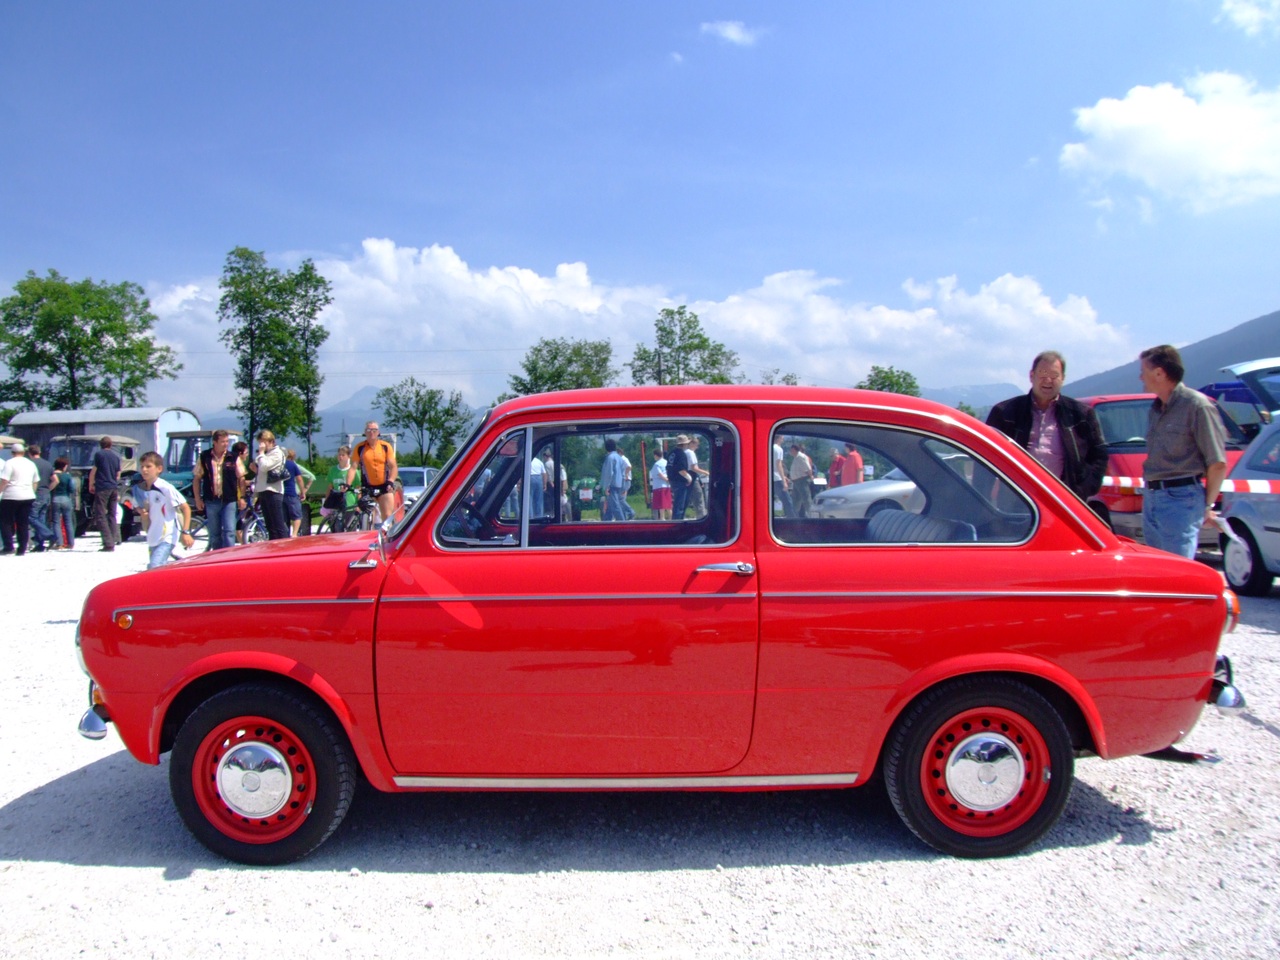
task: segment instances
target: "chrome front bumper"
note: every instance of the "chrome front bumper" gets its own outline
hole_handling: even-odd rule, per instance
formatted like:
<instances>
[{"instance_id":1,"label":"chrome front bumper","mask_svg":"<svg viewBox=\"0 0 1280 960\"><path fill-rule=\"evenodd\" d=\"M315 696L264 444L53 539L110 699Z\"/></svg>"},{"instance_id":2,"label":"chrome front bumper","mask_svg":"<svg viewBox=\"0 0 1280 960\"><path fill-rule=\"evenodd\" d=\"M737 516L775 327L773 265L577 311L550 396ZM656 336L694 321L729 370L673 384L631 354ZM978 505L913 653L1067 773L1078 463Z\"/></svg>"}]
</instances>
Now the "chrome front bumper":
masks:
<instances>
[{"instance_id":1,"label":"chrome front bumper","mask_svg":"<svg viewBox=\"0 0 1280 960\"><path fill-rule=\"evenodd\" d=\"M96 684L90 681L89 692L90 707L83 715L78 725L79 734L89 740L100 740L105 738L107 733L107 724L110 719L105 706L97 692Z\"/></svg>"}]
</instances>

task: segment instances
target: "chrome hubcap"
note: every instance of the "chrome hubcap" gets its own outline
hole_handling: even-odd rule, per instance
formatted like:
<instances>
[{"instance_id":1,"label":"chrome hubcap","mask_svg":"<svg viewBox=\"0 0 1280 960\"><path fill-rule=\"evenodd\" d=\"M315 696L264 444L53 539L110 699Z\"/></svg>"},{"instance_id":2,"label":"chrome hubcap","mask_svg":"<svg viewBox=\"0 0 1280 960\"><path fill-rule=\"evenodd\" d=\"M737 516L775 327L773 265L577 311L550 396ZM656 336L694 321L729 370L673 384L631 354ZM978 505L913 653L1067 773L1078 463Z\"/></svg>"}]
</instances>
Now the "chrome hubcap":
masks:
<instances>
[{"instance_id":1,"label":"chrome hubcap","mask_svg":"<svg viewBox=\"0 0 1280 960\"><path fill-rule=\"evenodd\" d=\"M292 788L292 778L288 760L280 751L265 743L254 742L238 745L223 756L217 767L216 778L219 795L231 810L244 817L257 819L268 818L281 810L289 799Z\"/></svg>"},{"instance_id":2,"label":"chrome hubcap","mask_svg":"<svg viewBox=\"0 0 1280 960\"><path fill-rule=\"evenodd\" d=\"M1252 570L1252 561L1251 552L1244 546L1234 541L1228 540L1224 553L1224 569L1232 583L1236 585L1245 583L1250 577Z\"/></svg>"},{"instance_id":3,"label":"chrome hubcap","mask_svg":"<svg viewBox=\"0 0 1280 960\"><path fill-rule=\"evenodd\" d=\"M1004 806L1014 798L1022 787L1026 772L1024 759L1017 745L1009 738L993 732L984 732L968 737L959 743L947 761L945 776L948 792L967 808L978 811L992 811Z\"/></svg>"}]
</instances>

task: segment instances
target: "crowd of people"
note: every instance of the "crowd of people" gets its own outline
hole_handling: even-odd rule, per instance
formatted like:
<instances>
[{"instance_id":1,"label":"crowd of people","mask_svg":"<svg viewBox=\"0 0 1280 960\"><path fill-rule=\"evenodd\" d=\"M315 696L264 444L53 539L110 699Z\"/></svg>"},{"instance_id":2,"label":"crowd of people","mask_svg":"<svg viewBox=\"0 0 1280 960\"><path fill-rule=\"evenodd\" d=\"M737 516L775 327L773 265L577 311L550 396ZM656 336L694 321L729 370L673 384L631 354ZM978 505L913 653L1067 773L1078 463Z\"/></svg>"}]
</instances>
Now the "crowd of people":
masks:
<instances>
[{"instance_id":1,"label":"crowd of people","mask_svg":"<svg viewBox=\"0 0 1280 960\"><path fill-rule=\"evenodd\" d=\"M1155 398L1150 408L1144 469L1143 534L1149 545L1194 559L1201 525L1210 521L1226 470L1225 429L1209 398L1183 384L1184 366L1176 347L1163 345L1144 350L1139 357L1141 383ZM103 551L112 551L122 539L117 519L122 465L109 437L103 437L93 457L83 492L65 457L47 462L37 444L12 443L10 459L0 462L0 555L70 549L75 543L74 503L78 492L89 499ZM303 501L316 477L297 462L295 450L281 448L271 430L259 431L255 456L244 441L232 445L227 430L216 431L194 468L192 498L195 512L204 516L211 551L239 543L250 502L256 503L272 540L297 536L303 516ZM1067 360L1058 351L1043 351L1032 360L1029 391L993 405L986 422L1011 437L1085 501L1099 494L1109 456L1094 408L1063 394ZM329 470L322 514L355 508L357 485L376 501L379 517L393 516L398 468L393 445L381 437L378 423L370 421L354 450L341 446L337 464ZM700 437L679 434L666 451L657 450L648 471L650 514L657 521L705 517L710 473L699 461ZM156 452L142 456L140 513L150 549L150 567L165 563L180 544L190 548L192 511L185 498L161 476L165 464ZM774 502L786 517L808 517L812 509L817 467L802 441L794 440L785 452L781 443L773 444L770 470ZM601 520L630 521L638 516L630 501L634 466L614 439L608 438L600 474ZM567 475L547 454L531 459L529 473L531 508L536 517L545 514L548 496L568 499ZM852 442L833 452L824 479L833 488L865 481L865 460Z\"/></svg>"}]
</instances>

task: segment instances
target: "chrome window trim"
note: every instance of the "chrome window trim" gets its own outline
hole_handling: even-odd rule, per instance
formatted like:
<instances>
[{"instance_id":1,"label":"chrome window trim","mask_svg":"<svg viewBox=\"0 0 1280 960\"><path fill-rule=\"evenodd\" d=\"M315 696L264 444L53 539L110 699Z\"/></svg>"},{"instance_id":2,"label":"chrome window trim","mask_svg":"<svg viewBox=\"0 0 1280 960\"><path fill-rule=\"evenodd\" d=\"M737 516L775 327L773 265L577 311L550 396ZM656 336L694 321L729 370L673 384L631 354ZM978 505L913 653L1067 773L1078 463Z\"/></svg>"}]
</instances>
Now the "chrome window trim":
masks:
<instances>
[{"instance_id":1,"label":"chrome window trim","mask_svg":"<svg viewBox=\"0 0 1280 960\"><path fill-rule=\"evenodd\" d=\"M971 447L958 447L984 466L994 475L1002 479L1031 507L1032 521L1029 534L1019 541L951 541L934 543L850 541L803 543L780 540L775 532L772 505L772 464L766 460L770 508L767 512L769 538L778 546L790 549L802 549L846 547L862 549L879 549L908 547L937 549L948 548L1016 548L1029 543L1038 531L1040 519L1039 505L1003 471L997 469ZM774 435L784 431L784 426L800 423L866 427L914 434L954 446L955 442L942 435L919 428L888 423L873 423L810 417L795 417L775 421L768 431L765 441L766 458L771 458ZM938 421L964 426L950 417L933 417ZM1095 538L1096 545L1100 548L1106 546ZM969 433L982 439L976 432L969 429ZM877 408L894 410L898 408Z\"/></svg>"},{"instance_id":2,"label":"chrome window trim","mask_svg":"<svg viewBox=\"0 0 1280 960\"><path fill-rule=\"evenodd\" d=\"M741 540L743 529L742 473L746 456L742 434L734 423L715 416L702 415L678 417L635 416L624 417L602 415L589 420L570 418L555 419L503 430L495 443L490 445L479 462L485 463L500 445L513 437L524 434L527 456L533 453L534 431L569 426L587 427L651 423L657 420L669 421L677 420L684 424L717 424L732 433L738 451L735 460L733 504L734 510L734 524L728 539L723 542L700 544L606 544L529 546L528 542L529 524L528 502L530 494L527 482L522 491L522 514L520 541L507 545L495 540L492 545L498 552L605 550L721 550L733 547ZM477 548L443 540L440 534L441 527L458 502L456 497L446 508L432 530L432 544L441 551L453 554L475 553ZM601 404L566 405L560 404L520 409L520 415L545 409L562 411L579 407L600 410ZM708 401L699 406L739 407L741 403ZM617 407L646 406L628 402ZM647 471L648 465L642 465L641 469Z\"/></svg>"},{"instance_id":3,"label":"chrome window trim","mask_svg":"<svg viewBox=\"0 0 1280 960\"><path fill-rule=\"evenodd\" d=\"M791 408L806 406L813 409L832 408L852 411L872 411L917 417L939 424L946 424L982 442L989 443L990 439L970 425L949 414L884 404L835 400L817 400L808 398L786 399L771 397L753 398L749 395L742 397L701 398L695 400L655 398L609 401L609 405L616 409L632 407L687 407L691 403L724 407L744 407L750 409L784 406ZM1047 497L1073 514L1077 511L1062 496L1033 474L1023 473L1027 482L1035 486ZM602 403L598 400L592 403L547 405L520 408L503 416L512 416L547 409L568 410L582 408L599 409ZM1099 549L1106 549L1109 545L1091 529L1081 526L1081 533ZM903 427L921 432L919 428ZM1002 476L1007 476L1003 472L993 471ZM1007 443L1014 443L1006 437Z\"/></svg>"},{"instance_id":4,"label":"chrome window trim","mask_svg":"<svg viewBox=\"0 0 1280 960\"><path fill-rule=\"evenodd\" d=\"M400 788L421 788L517 790L602 790L643 789L668 790L696 788L806 787L813 786L851 786L858 781L858 772L847 773L792 775L643 777L558 777L412 776L395 776L392 781Z\"/></svg>"}]
</instances>

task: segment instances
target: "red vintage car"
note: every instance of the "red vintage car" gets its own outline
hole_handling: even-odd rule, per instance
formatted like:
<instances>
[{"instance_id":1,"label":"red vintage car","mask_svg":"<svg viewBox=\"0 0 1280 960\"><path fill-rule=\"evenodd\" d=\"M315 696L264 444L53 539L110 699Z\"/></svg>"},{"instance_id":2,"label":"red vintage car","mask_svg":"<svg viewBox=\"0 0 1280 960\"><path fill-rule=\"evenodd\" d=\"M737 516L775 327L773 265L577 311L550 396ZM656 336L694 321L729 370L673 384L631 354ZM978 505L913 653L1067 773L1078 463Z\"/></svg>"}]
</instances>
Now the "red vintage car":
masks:
<instances>
[{"instance_id":1,"label":"red vintage car","mask_svg":"<svg viewBox=\"0 0 1280 960\"><path fill-rule=\"evenodd\" d=\"M959 856L1009 855L1038 839L1056 823L1071 790L1075 756L1116 757L1167 750L1193 727L1206 703L1243 704L1217 647L1237 608L1218 571L1118 538L1080 501L1012 441L959 412L921 399L855 390L738 386L615 389L526 396L495 407L403 519L382 531L328 535L228 549L101 584L88 595L78 629L79 652L93 685L81 733L100 738L111 721L134 757L152 765L169 751L172 797L187 827L210 849L243 863L280 863L306 855L327 838L347 814L360 771L379 790L742 790L855 786L881 778L902 820L928 845ZM896 467L919 486L920 503L853 519L807 515L802 491L775 481L776 450L801 446L819 471L849 441L880 477ZM647 508L637 480L626 506L574 516L557 486L597 476L607 498L621 453L637 466L694 452L706 483L676 489L671 512Z\"/></svg>"}]
</instances>

